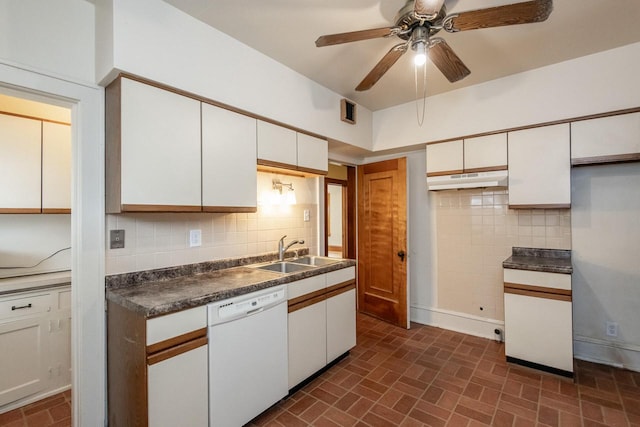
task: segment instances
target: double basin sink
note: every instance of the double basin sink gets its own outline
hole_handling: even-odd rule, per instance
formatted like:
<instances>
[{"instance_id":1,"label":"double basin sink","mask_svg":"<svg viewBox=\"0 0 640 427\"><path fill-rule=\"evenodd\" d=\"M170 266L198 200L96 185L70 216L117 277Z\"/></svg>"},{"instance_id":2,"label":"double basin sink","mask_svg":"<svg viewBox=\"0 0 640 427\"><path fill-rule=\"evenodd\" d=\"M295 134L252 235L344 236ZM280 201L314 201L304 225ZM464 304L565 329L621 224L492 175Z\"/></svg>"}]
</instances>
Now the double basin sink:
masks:
<instances>
[{"instance_id":1,"label":"double basin sink","mask_svg":"<svg viewBox=\"0 0 640 427\"><path fill-rule=\"evenodd\" d=\"M304 256L302 257L296 258L285 261L278 261L267 264L257 265L252 268L254 268L271 271L282 273L292 273L304 271L323 266L339 262L341 259L332 258L317 256Z\"/></svg>"}]
</instances>

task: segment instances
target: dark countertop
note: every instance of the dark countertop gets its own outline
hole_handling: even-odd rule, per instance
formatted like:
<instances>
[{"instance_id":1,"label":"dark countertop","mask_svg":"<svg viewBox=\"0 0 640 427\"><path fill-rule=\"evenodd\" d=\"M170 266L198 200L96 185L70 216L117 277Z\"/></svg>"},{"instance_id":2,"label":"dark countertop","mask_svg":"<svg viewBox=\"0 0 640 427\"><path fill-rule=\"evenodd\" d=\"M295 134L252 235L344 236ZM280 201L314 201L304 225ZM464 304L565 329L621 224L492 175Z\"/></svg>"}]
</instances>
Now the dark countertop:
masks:
<instances>
[{"instance_id":1,"label":"dark countertop","mask_svg":"<svg viewBox=\"0 0 640 427\"><path fill-rule=\"evenodd\" d=\"M235 260L227 260L138 273L132 273L107 277L107 287L106 296L108 300L147 317L154 317L167 314L256 291L356 265L354 260L340 260L335 263L299 272L286 274L248 267L245 265L246 258ZM259 262L265 262L264 258L259 258ZM234 262L242 264L233 267ZM144 280L145 277L152 280Z\"/></svg>"},{"instance_id":2,"label":"dark countertop","mask_svg":"<svg viewBox=\"0 0 640 427\"><path fill-rule=\"evenodd\" d=\"M532 248L512 247L512 256L503 262L503 268L548 272L566 274L572 274L571 250L545 249Z\"/></svg>"}]
</instances>

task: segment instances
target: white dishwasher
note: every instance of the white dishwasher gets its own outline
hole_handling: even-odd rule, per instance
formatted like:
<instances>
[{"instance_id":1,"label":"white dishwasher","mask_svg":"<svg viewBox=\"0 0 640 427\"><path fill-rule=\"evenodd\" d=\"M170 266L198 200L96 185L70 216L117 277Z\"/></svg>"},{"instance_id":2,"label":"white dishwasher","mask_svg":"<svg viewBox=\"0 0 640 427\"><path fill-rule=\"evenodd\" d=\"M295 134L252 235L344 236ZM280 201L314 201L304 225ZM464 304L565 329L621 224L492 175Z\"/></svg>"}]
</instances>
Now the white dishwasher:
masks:
<instances>
[{"instance_id":1,"label":"white dishwasher","mask_svg":"<svg viewBox=\"0 0 640 427\"><path fill-rule=\"evenodd\" d=\"M240 427L287 395L288 391L287 306L286 287L279 286L224 300L208 305L209 367L209 423L211 427Z\"/></svg>"}]
</instances>

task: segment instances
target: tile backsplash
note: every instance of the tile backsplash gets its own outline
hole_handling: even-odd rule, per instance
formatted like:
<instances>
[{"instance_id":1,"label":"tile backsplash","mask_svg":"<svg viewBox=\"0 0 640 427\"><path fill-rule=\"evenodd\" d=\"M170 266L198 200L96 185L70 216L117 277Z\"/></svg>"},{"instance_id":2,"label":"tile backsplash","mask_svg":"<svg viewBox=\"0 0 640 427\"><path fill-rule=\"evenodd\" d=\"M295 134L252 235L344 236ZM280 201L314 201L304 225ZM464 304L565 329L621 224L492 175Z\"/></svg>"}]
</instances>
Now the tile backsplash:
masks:
<instances>
[{"instance_id":1,"label":"tile backsplash","mask_svg":"<svg viewBox=\"0 0 640 427\"><path fill-rule=\"evenodd\" d=\"M496 320L504 320L502 262L509 257L513 246L562 249L571 249L571 224L570 209L552 210L539 209L529 210L512 210L508 208L508 194L506 189L485 190L481 189L431 192L432 207L435 211L437 243L437 284L438 308Z\"/></svg>"},{"instance_id":2,"label":"tile backsplash","mask_svg":"<svg viewBox=\"0 0 640 427\"><path fill-rule=\"evenodd\" d=\"M281 236L288 235L286 242L296 239L305 239L304 247L308 247L313 255L317 250L317 204L300 204L286 207L259 207L258 213L151 213L106 215L107 230L125 229L125 249L107 249L106 268L106 275L146 270L277 251L277 243ZM189 230L199 229L202 233L202 245L198 247L189 247ZM303 221L303 211L309 208L312 220L308 222Z\"/></svg>"}]
</instances>

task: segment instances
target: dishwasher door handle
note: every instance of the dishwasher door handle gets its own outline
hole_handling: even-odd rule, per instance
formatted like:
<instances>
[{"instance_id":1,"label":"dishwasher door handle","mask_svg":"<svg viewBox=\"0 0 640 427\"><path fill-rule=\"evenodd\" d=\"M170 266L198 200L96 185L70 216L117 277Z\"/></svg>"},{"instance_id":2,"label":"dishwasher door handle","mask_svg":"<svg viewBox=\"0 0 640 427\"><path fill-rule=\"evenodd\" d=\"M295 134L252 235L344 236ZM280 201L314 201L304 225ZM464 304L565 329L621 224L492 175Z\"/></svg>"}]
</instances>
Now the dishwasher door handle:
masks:
<instances>
[{"instance_id":1,"label":"dishwasher door handle","mask_svg":"<svg viewBox=\"0 0 640 427\"><path fill-rule=\"evenodd\" d=\"M263 311L264 307L260 307L249 311L247 311L245 315L248 316L258 313L262 311Z\"/></svg>"}]
</instances>

